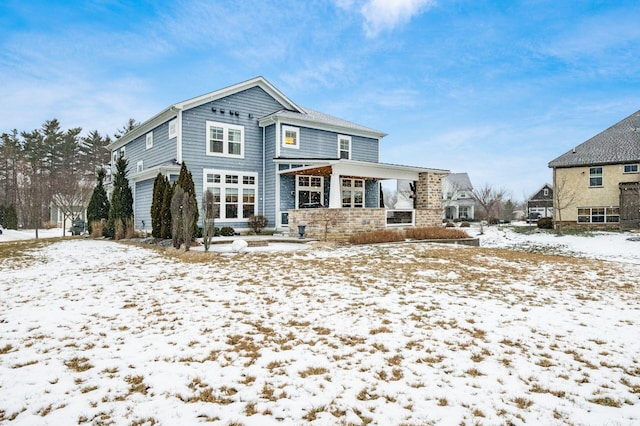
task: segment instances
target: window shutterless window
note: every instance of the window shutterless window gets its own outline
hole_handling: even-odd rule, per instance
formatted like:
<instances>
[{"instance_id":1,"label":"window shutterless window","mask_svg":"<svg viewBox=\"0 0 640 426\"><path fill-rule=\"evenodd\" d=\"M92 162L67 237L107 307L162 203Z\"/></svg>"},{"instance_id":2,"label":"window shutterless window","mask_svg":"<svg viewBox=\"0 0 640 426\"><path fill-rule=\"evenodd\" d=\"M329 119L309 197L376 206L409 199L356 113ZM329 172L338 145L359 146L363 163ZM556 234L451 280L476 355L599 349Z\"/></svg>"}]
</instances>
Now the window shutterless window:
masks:
<instances>
[{"instance_id":1,"label":"window shutterless window","mask_svg":"<svg viewBox=\"0 0 640 426\"><path fill-rule=\"evenodd\" d=\"M171 139L175 137L177 137L177 119L172 119L168 124L168 138Z\"/></svg>"},{"instance_id":2,"label":"window shutterless window","mask_svg":"<svg viewBox=\"0 0 640 426\"><path fill-rule=\"evenodd\" d=\"M592 167L588 170L590 170L590 175L589 186L592 187L599 187L603 186L603 168L601 167Z\"/></svg>"},{"instance_id":3,"label":"window shutterless window","mask_svg":"<svg viewBox=\"0 0 640 426\"><path fill-rule=\"evenodd\" d=\"M246 219L256 212L257 173L216 170L204 170L204 190L210 190L214 197L214 202L217 207L217 213L216 218L223 220Z\"/></svg>"},{"instance_id":4,"label":"window shutterless window","mask_svg":"<svg viewBox=\"0 0 640 426\"><path fill-rule=\"evenodd\" d=\"M624 173L638 173L638 164L631 164L629 165L624 165Z\"/></svg>"},{"instance_id":5,"label":"window shutterless window","mask_svg":"<svg viewBox=\"0 0 640 426\"><path fill-rule=\"evenodd\" d=\"M358 179L342 179L341 185L342 199L342 207L347 208L360 208L364 207L364 180Z\"/></svg>"},{"instance_id":6,"label":"window shutterless window","mask_svg":"<svg viewBox=\"0 0 640 426\"><path fill-rule=\"evenodd\" d=\"M338 135L338 157L341 159L351 159L351 136Z\"/></svg>"},{"instance_id":7,"label":"window shutterless window","mask_svg":"<svg viewBox=\"0 0 640 426\"><path fill-rule=\"evenodd\" d=\"M216 156L238 157L242 158L244 155L244 127L240 126L216 122L206 121L206 142L207 140L206 154Z\"/></svg>"},{"instance_id":8,"label":"window shutterless window","mask_svg":"<svg viewBox=\"0 0 640 426\"><path fill-rule=\"evenodd\" d=\"M146 134L146 149L149 149L153 147L153 132L150 132Z\"/></svg>"},{"instance_id":9,"label":"window shutterless window","mask_svg":"<svg viewBox=\"0 0 640 426\"><path fill-rule=\"evenodd\" d=\"M577 219L578 223L582 223L586 224L591 223L599 224L600 223L619 223L620 219L619 207L591 207L589 208L578 208L578 214Z\"/></svg>"},{"instance_id":10,"label":"window shutterless window","mask_svg":"<svg viewBox=\"0 0 640 426\"><path fill-rule=\"evenodd\" d=\"M282 146L288 148L292 148L299 149L299 128L295 127L287 126L282 126Z\"/></svg>"}]
</instances>

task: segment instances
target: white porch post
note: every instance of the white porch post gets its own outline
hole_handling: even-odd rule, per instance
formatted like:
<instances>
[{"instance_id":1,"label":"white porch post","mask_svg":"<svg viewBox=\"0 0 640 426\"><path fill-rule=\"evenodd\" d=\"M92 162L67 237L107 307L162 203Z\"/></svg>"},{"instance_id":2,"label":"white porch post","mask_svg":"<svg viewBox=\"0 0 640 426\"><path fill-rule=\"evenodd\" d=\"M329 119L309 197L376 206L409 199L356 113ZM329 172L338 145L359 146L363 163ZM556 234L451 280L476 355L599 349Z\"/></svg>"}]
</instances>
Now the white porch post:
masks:
<instances>
[{"instance_id":1,"label":"white porch post","mask_svg":"<svg viewBox=\"0 0 640 426\"><path fill-rule=\"evenodd\" d=\"M341 193L340 174L338 169L333 165L330 184L329 208L342 208Z\"/></svg>"}]
</instances>

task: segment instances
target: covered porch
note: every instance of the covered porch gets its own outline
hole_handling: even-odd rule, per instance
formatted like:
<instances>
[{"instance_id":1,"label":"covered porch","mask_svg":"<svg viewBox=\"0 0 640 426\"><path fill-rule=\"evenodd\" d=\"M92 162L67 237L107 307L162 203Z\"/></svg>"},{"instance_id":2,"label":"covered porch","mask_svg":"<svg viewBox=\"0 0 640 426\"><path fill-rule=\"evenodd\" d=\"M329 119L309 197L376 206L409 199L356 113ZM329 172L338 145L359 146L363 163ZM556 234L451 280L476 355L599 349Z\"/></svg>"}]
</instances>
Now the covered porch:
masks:
<instances>
[{"instance_id":1,"label":"covered porch","mask_svg":"<svg viewBox=\"0 0 640 426\"><path fill-rule=\"evenodd\" d=\"M306 164L279 170L279 178L294 176L295 186L293 191L280 190L282 199L279 205L287 205L293 207L281 212L281 217L286 218L278 227L293 236L298 234L298 225L305 225L305 236L316 238L347 239L350 234L393 227L414 226L432 226L440 223L442 214L441 201L441 180L449 171L443 170L339 159L333 160L298 160ZM381 202L380 181L397 180L397 200L392 208L385 208ZM283 163L292 163L291 159L275 161Z\"/></svg>"}]
</instances>

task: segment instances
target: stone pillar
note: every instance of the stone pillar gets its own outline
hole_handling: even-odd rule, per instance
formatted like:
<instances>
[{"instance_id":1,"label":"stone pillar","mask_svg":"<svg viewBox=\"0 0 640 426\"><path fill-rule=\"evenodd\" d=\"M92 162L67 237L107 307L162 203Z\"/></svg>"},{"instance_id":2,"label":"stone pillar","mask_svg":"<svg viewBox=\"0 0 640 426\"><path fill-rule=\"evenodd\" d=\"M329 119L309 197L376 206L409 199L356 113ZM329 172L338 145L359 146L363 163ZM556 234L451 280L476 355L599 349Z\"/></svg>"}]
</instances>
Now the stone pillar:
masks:
<instances>
[{"instance_id":1,"label":"stone pillar","mask_svg":"<svg viewBox=\"0 0 640 426\"><path fill-rule=\"evenodd\" d=\"M420 172L416 188L416 226L436 226L440 224L442 219L442 178L447 174L440 172Z\"/></svg>"}]
</instances>

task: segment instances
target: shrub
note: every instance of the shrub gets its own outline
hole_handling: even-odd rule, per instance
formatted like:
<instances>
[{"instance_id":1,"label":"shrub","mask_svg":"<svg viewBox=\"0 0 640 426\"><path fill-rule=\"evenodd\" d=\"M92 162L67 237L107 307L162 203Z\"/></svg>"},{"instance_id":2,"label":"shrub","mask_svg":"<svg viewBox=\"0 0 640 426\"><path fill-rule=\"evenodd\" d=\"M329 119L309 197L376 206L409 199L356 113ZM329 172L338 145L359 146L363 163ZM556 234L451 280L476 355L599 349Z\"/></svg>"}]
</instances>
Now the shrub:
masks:
<instances>
[{"instance_id":1,"label":"shrub","mask_svg":"<svg viewBox=\"0 0 640 426\"><path fill-rule=\"evenodd\" d=\"M92 222L91 225L91 237L94 238L99 238L103 236L103 229L106 223L106 219L100 219L102 220L97 220Z\"/></svg>"},{"instance_id":2,"label":"shrub","mask_svg":"<svg viewBox=\"0 0 640 426\"><path fill-rule=\"evenodd\" d=\"M549 217L543 217L538 219L537 223L537 227L540 229L553 229L553 218Z\"/></svg>"},{"instance_id":3,"label":"shrub","mask_svg":"<svg viewBox=\"0 0 640 426\"><path fill-rule=\"evenodd\" d=\"M460 227L470 227L470 222L466 221L464 221L460 223Z\"/></svg>"},{"instance_id":4,"label":"shrub","mask_svg":"<svg viewBox=\"0 0 640 426\"><path fill-rule=\"evenodd\" d=\"M455 227L455 224L452 222L447 222L445 225L445 227L450 228Z\"/></svg>"},{"instance_id":5,"label":"shrub","mask_svg":"<svg viewBox=\"0 0 640 426\"><path fill-rule=\"evenodd\" d=\"M216 227L215 226L213 230L214 232L213 236L216 237L217 237L221 236L221 232L220 228Z\"/></svg>"},{"instance_id":6,"label":"shrub","mask_svg":"<svg viewBox=\"0 0 640 426\"><path fill-rule=\"evenodd\" d=\"M495 225L499 224L500 220L497 218L490 218L488 222L490 226L491 225Z\"/></svg>"},{"instance_id":7,"label":"shrub","mask_svg":"<svg viewBox=\"0 0 640 426\"><path fill-rule=\"evenodd\" d=\"M231 227L227 226L220 228L220 235L223 236L234 236L235 234L235 230Z\"/></svg>"},{"instance_id":8,"label":"shrub","mask_svg":"<svg viewBox=\"0 0 640 426\"><path fill-rule=\"evenodd\" d=\"M353 234L349 239L349 243L354 244L367 244L380 243L391 242L404 241L405 238L402 231L384 230L377 230L379 231L364 232Z\"/></svg>"},{"instance_id":9,"label":"shrub","mask_svg":"<svg viewBox=\"0 0 640 426\"><path fill-rule=\"evenodd\" d=\"M261 215L251 215L248 220L248 225L251 230L256 234L260 234L262 230L266 227L268 223L268 219L265 217Z\"/></svg>"},{"instance_id":10,"label":"shrub","mask_svg":"<svg viewBox=\"0 0 640 426\"><path fill-rule=\"evenodd\" d=\"M435 239L449 239L470 238L468 234L464 231L459 229L453 229L438 227L424 227L420 228L409 228L404 231L407 238L416 240Z\"/></svg>"}]
</instances>

